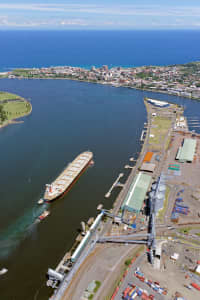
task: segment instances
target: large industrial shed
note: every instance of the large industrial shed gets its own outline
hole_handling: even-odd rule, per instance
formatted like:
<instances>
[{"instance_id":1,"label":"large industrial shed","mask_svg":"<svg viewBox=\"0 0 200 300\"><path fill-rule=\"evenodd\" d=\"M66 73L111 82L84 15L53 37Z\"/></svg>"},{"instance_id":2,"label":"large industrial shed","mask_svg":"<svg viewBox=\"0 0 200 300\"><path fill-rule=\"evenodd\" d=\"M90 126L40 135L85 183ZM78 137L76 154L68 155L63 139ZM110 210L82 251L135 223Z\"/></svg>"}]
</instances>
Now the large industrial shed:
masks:
<instances>
[{"instance_id":1,"label":"large industrial shed","mask_svg":"<svg viewBox=\"0 0 200 300\"><path fill-rule=\"evenodd\" d=\"M151 104L158 107L163 107L164 108L165 107L169 107L171 105L167 102L161 101L155 99L147 98L147 101Z\"/></svg>"},{"instance_id":2,"label":"large industrial shed","mask_svg":"<svg viewBox=\"0 0 200 300\"><path fill-rule=\"evenodd\" d=\"M180 147L179 147L176 158L180 162L191 162L193 161L196 147L196 140L186 138L188 139L184 139L183 145Z\"/></svg>"},{"instance_id":3,"label":"large industrial shed","mask_svg":"<svg viewBox=\"0 0 200 300\"><path fill-rule=\"evenodd\" d=\"M122 205L122 210L127 210L131 212L139 213L141 209L147 192L151 182L151 176L148 175L141 172L134 178L134 179L129 190L125 199Z\"/></svg>"}]
</instances>

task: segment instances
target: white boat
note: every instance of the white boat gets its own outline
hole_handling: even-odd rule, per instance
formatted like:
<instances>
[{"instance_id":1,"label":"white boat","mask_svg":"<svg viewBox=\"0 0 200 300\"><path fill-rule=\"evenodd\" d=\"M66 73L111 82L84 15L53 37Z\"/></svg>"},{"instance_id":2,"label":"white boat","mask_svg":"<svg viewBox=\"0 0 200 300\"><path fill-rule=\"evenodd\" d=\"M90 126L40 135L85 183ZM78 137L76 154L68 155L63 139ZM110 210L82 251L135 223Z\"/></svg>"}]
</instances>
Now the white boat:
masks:
<instances>
[{"instance_id":1,"label":"white boat","mask_svg":"<svg viewBox=\"0 0 200 300\"><path fill-rule=\"evenodd\" d=\"M44 200L42 198L38 200L38 204L43 204L44 202Z\"/></svg>"},{"instance_id":2,"label":"white boat","mask_svg":"<svg viewBox=\"0 0 200 300\"><path fill-rule=\"evenodd\" d=\"M2 275L8 272L8 269L4 268L3 267L0 271L0 275Z\"/></svg>"},{"instance_id":3,"label":"white boat","mask_svg":"<svg viewBox=\"0 0 200 300\"><path fill-rule=\"evenodd\" d=\"M40 220L42 220L46 218L50 213L48 210L46 210L37 218Z\"/></svg>"}]
</instances>

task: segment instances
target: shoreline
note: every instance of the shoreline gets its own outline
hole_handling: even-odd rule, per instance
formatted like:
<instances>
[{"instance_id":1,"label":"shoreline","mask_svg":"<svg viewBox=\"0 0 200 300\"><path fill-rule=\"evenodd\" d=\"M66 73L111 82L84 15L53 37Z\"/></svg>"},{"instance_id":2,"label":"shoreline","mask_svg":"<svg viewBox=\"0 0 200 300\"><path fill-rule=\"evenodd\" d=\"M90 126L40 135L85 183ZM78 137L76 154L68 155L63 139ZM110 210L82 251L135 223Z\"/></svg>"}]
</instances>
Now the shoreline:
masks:
<instances>
[{"instance_id":1,"label":"shoreline","mask_svg":"<svg viewBox=\"0 0 200 300\"><path fill-rule=\"evenodd\" d=\"M17 119L23 118L31 114L32 112L32 106L31 102L25 99L24 99L30 106L30 111L26 114L24 114L24 115L14 119L10 120L9 120L3 124L0 124L0 129L5 128L7 126L15 124L19 124L24 123L24 120L20 120L20 121Z\"/></svg>"},{"instance_id":2,"label":"shoreline","mask_svg":"<svg viewBox=\"0 0 200 300\"><path fill-rule=\"evenodd\" d=\"M181 97L192 100L200 101L200 96L199 98L191 97L183 95L178 95L161 90L157 89L151 90L153 89L134 87L121 84L117 85L114 85L110 83L104 82L96 82L88 80L84 80L72 78L65 78L67 77L59 78L53 78L49 77L45 78L31 78L27 77L17 78L18 77L14 78L3 77L5 78L0 78L0 80L3 79L12 79L23 80L21 79L30 80L69 80L73 81L84 82L88 83L104 85L109 86L116 88L120 88L120 87L144 91L155 93L160 93L165 94L171 96Z\"/></svg>"},{"instance_id":3,"label":"shoreline","mask_svg":"<svg viewBox=\"0 0 200 300\"><path fill-rule=\"evenodd\" d=\"M116 197L111 205L109 210L110 210L112 214L116 215L119 211L122 204L124 200L125 195L130 188L132 182L134 177L135 177L138 172L138 167L142 160L143 160L145 149L147 146L148 141L149 137L150 127L150 123L149 113L146 105L146 101L144 101L146 110L146 115L147 133L142 143L140 143L140 151L138 154L137 160L135 161L134 166L131 170L129 174L127 174L127 177L123 185L123 187ZM68 292L68 288L70 287L73 282L74 279L82 266L83 266L90 256L92 256L96 248L95 247L83 261L82 263L75 273L72 275L71 280L67 281L66 279L68 275L66 273L65 278L58 288L56 293L53 293L51 299L54 300L60 299L58 295L62 290L64 292L63 293L61 297L64 299L64 295ZM80 234L76 237L75 237L74 241L70 249L66 251L63 257L58 263L56 269L57 270L60 265L62 261L66 257L71 256L72 252L75 252L80 243L81 242L77 240L80 235ZM109 235L112 225L112 224L109 219L109 221L102 225L101 232L103 234L108 233ZM76 264L78 264L78 260L76 261L74 265L72 271L73 273L73 269L76 269Z\"/></svg>"},{"instance_id":4,"label":"shoreline","mask_svg":"<svg viewBox=\"0 0 200 300\"><path fill-rule=\"evenodd\" d=\"M200 80L199 76L200 70L200 61L196 61L183 64L178 64L162 66L150 65L135 67L124 67L120 66L116 67L108 67L106 64L99 67L92 66L89 70L83 67L61 66L34 68L21 68L0 74L0 78L17 79L49 79L72 80L106 85L110 85L114 87L123 87L136 89L144 91L153 92L188 98L188 99L200 101Z\"/></svg>"},{"instance_id":5,"label":"shoreline","mask_svg":"<svg viewBox=\"0 0 200 300\"><path fill-rule=\"evenodd\" d=\"M151 175L151 182L148 191L149 193L152 184L158 181L164 169L163 162L165 161L167 152L169 156L170 145L172 138L176 133L179 138L187 133L192 134L188 131L187 124L187 118L184 130L174 130L174 125L177 120L177 116L179 118L184 115L184 111L183 107L176 104L170 104L169 113L171 114L166 116L162 111L162 107L155 107L151 104L147 103L144 97L144 102L146 109L146 113L147 119L145 123L146 135L141 145L141 149L130 173L129 173L121 190L114 200L109 212L111 213L111 219L101 223L100 228L98 228L99 233L94 232L101 240L101 237L109 237L113 235L114 240L116 237L116 232L112 233L112 217L117 216L124 200L128 192L129 192L135 176L141 172L140 165L144 161L145 153L152 151L155 153L159 153L160 157L158 161L154 162L157 166ZM75 292L73 286L76 285L77 289L81 288L77 282L77 275L82 267L83 271L86 260L90 266L92 263L90 256L98 247L98 245L90 250L90 240L87 245L80 255L80 259L76 261L72 268L65 276L61 284L57 288L51 298L55 300L62 299L68 299L70 295L77 295L76 290ZM153 128L158 128L152 125L153 120L156 122L160 121L155 118L162 118L171 120L162 129L162 135L159 137L162 141L161 145L155 140L150 142L150 133ZM97 254L94 270L88 272L88 276L80 275L79 281L88 280L89 276L91 281L98 266L103 263L103 259ZM144 234L143 233L144 228L141 227L140 221L137 222L137 232ZM144 226L147 228L151 228L151 226L156 226L151 223L152 218L149 217L148 221ZM104 253L104 264L108 263L106 249L101 251ZM155 232L151 230L152 237L154 241L158 238L159 234L156 236ZM105 293L108 295L113 288L107 285ZM150 246L147 242L148 249L154 249L154 242ZM153 217L157 218L157 214L155 211L150 214L155 216ZM162 221L165 226L169 225L166 221ZM158 150L153 147L158 144L159 146ZM115 250L110 245L110 252ZM152 114L157 111L157 117ZM102 285L105 285L105 281L102 279ZM159 224L158 219L156 219L155 223ZM124 233L121 233L124 239L125 238ZM176 112L174 115L174 110L176 107ZM164 209L164 201L163 203L162 209ZM126 237L128 242L128 233ZM165 215L167 215L167 211L165 211ZM126 246L126 241L123 242ZM167 186L170 183L166 183ZM131 234L129 238L132 238ZM120 274L117 276L120 278ZM103 244L107 241L103 242Z\"/></svg>"}]
</instances>

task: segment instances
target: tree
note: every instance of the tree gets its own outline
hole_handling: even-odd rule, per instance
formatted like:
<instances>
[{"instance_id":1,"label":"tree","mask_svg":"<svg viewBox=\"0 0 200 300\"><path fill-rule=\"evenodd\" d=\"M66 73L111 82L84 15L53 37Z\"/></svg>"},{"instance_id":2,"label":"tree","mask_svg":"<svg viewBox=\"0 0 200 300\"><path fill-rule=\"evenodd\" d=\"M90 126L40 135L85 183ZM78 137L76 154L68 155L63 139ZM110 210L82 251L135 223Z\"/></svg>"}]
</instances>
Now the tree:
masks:
<instances>
[{"instance_id":1,"label":"tree","mask_svg":"<svg viewBox=\"0 0 200 300\"><path fill-rule=\"evenodd\" d=\"M3 108L3 105L0 105L0 117L2 124L7 118L7 117L6 113Z\"/></svg>"}]
</instances>

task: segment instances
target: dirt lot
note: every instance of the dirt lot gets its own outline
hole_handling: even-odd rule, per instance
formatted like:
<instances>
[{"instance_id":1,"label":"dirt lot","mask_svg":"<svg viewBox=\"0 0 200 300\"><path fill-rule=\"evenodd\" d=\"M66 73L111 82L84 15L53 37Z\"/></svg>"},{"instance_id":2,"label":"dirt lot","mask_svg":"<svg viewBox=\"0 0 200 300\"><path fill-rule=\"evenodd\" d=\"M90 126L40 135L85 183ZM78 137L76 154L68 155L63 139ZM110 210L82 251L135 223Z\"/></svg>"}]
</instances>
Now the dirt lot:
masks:
<instances>
[{"instance_id":1,"label":"dirt lot","mask_svg":"<svg viewBox=\"0 0 200 300\"><path fill-rule=\"evenodd\" d=\"M84 262L79 269L74 278L71 284L65 293L62 299L65 300L80 300L85 290L88 286L93 280L97 280L101 282L101 286L93 299L97 299L102 300L107 296L109 289L108 287L111 287L119 276L121 266L124 266L124 262L127 256L129 256L132 252L135 246L117 245L112 245L109 244L105 245L98 245L95 250Z\"/></svg>"},{"instance_id":2,"label":"dirt lot","mask_svg":"<svg viewBox=\"0 0 200 300\"><path fill-rule=\"evenodd\" d=\"M173 242L169 242L163 245L162 250L163 248L163 257L161 261L161 270L156 270L149 264L147 264L145 260L141 266L141 271L146 275L144 276L154 281L158 281L162 287L166 287L168 290L168 294L165 299L172 299L177 291L180 293L188 300L195 300L200 299L200 292L194 289L190 290L183 285L189 285L194 280L190 278L184 278L188 274L187 269L196 267L196 262L200 257L200 250L196 250L186 247L182 245L171 243ZM176 262L169 258L176 252L180 254L179 258ZM200 281L200 275L199 278Z\"/></svg>"}]
</instances>

